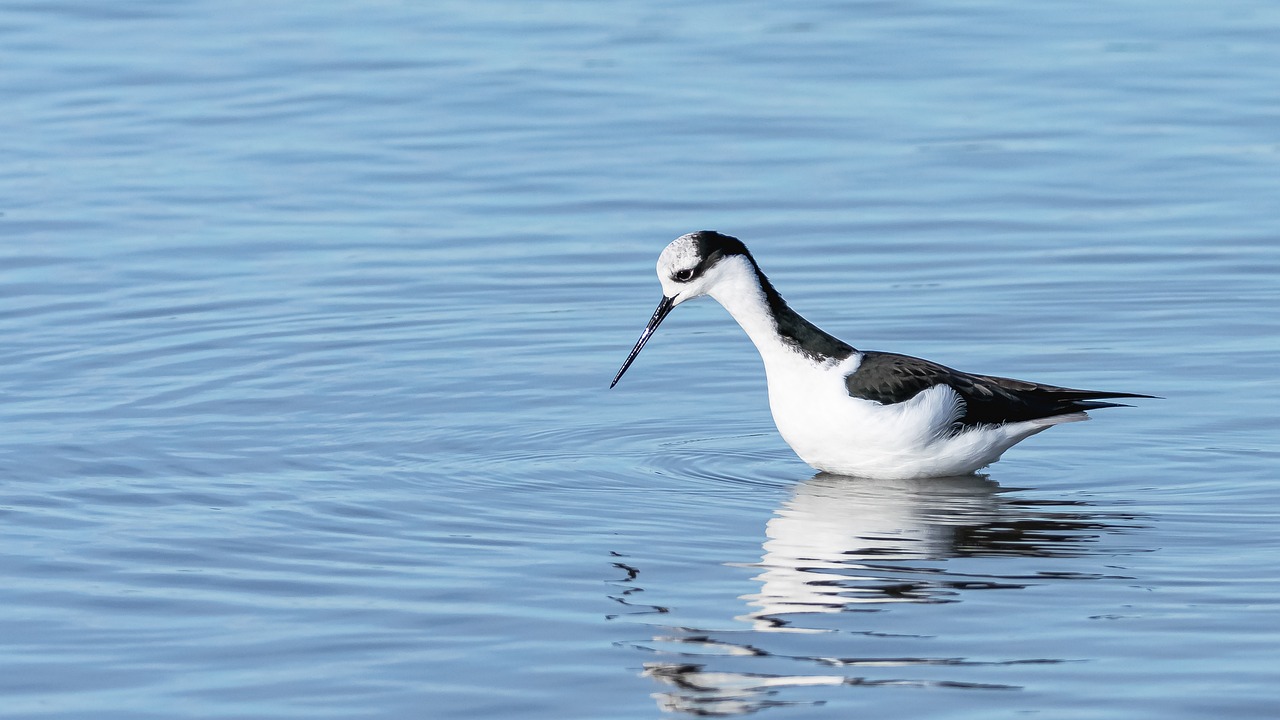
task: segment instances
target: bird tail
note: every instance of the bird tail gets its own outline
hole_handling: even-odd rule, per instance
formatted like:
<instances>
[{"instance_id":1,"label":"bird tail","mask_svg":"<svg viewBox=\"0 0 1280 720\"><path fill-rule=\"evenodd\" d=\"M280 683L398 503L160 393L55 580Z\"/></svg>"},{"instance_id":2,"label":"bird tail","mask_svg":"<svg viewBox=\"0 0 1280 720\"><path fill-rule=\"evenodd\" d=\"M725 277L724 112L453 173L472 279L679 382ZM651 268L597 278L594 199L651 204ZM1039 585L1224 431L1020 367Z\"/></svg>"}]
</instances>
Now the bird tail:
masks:
<instances>
[{"instance_id":1,"label":"bird tail","mask_svg":"<svg viewBox=\"0 0 1280 720\"><path fill-rule=\"evenodd\" d=\"M1069 389L1064 389L1060 391L1051 393L1064 410L1073 411L1085 411L1111 407L1132 407L1128 404L1108 401L1116 398L1131 399L1162 399L1157 396L1134 393L1122 393L1099 391L1089 391Z\"/></svg>"}]
</instances>

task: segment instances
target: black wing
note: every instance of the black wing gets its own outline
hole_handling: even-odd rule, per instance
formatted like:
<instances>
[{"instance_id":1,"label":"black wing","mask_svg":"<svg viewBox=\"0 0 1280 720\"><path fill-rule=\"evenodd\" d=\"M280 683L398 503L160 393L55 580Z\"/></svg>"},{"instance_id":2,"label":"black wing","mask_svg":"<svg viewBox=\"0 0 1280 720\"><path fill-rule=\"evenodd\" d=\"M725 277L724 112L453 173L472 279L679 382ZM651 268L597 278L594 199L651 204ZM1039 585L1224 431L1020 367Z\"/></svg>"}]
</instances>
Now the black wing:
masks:
<instances>
[{"instance_id":1,"label":"black wing","mask_svg":"<svg viewBox=\"0 0 1280 720\"><path fill-rule=\"evenodd\" d=\"M931 387L942 384L950 386L965 401L965 411L959 421L962 425L996 424L1029 420L1106 407L1122 406L1118 403L1097 401L1106 398L1148 398L1154 396L1135 394L1080 390L999 377L969 374L923 359L891 353L865 352L857 370L844 379L850 396L886 404L903 402Z\"/></svg>"}]
</instances>

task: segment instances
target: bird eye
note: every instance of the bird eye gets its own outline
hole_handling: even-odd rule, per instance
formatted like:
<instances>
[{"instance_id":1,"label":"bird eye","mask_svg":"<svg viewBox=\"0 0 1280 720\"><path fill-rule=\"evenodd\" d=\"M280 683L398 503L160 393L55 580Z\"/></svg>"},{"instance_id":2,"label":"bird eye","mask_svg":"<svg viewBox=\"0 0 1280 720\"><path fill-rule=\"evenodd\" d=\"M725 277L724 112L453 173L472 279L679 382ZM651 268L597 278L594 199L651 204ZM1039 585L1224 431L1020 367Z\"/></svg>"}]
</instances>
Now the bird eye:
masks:
<instances>
[{"instance_id":1,"label":"bird eye","mask_svg":"<svg viewBox=\"0 0 1280 720\"><path fill-rule=\"evenodd\" d=\"M685 269L677 271L673 275L673 279L680 282L686 282L692 278L694 272L693 269Z\"/></svg>"}]
</instances>

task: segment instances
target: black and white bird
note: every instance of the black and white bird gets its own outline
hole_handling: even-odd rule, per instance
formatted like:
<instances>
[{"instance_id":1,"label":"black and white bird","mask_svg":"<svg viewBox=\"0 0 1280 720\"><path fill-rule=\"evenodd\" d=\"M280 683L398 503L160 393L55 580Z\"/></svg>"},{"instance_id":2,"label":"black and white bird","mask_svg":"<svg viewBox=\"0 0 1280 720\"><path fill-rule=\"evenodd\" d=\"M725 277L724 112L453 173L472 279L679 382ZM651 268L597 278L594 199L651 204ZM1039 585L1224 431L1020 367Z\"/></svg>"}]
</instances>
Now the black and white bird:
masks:
<instances>
[{"instance_id":1,"label":"black and white bird","mask_svg":"<svg viewBox=\"0 0 1280 720\"><path fill-rule=\"evenodd\" d=\"M969 374L924 359L892 353L859 350L820 329L788 306L740 240L712 230L682 235L664 249L656 265L664 297L611 384L615 386L668 313L683 302L705 295L717 300L748 334L764 361L771 411L779 432L801 459L818 469L837 474L890 479L964 475L991 464L1013 445L1054 425L1089 419L1084 411L1121 405L1104 399L1153 397L1139 394L1079 390L1000 377Z\"/></svg>"}]
</instances>

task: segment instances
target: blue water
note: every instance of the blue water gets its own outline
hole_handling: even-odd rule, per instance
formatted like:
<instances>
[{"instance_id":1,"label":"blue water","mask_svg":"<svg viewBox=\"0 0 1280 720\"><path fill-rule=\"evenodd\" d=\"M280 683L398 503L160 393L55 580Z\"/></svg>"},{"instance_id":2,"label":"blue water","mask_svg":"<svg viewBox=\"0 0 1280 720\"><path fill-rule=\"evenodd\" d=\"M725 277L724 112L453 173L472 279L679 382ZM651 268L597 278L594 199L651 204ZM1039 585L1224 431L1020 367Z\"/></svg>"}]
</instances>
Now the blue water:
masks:
<instances>
[{"instance_id":1,"label":"blue water","mask_svg":"<svg viewBox=\"0 0 1280 720\"><path fill-rule=\"evenodd\" d=\"M0 6L0 554L0 716L28 718L641 718L758 713L763 718L1273 718L1280 704L1280 394L1274 377L1280 352L1280 8L1260 0L1189 4L639 2L249 3L61 0ZM759 359L736 325L710 300L679 308L614 391L605 389L660 295L652 264L669 239L705 227L741 236L794 308L859 347L906 352L976 372L1164 396L1029 439L979 477L883 483L814 474L772 429Z\"/></svg>"}]
</instances>

